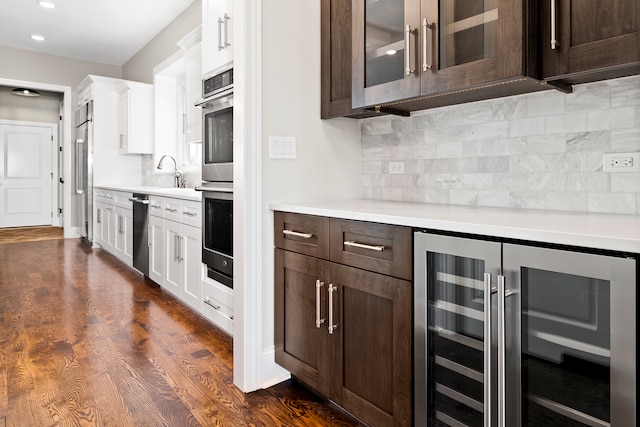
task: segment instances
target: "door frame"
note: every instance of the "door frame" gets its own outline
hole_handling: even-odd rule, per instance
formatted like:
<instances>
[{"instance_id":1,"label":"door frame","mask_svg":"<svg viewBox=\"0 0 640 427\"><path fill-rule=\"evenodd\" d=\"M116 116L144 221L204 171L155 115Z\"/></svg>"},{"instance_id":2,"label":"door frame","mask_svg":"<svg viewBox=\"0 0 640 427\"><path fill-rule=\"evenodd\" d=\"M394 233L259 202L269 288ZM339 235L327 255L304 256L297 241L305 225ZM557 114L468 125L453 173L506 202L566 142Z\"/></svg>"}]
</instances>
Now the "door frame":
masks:
<instances>
[{"instance_id":1,"label":"door frame","mask_svg":"<svg viewBox=\"0 0 640 427\"><path fill-rule=\"evenodd\" d=\"M51 212L56 212L56 216L52 214L51 221L51 226L60 226L59 203L58 190L59 176L60 178L58 166L59 159L57 155L59 146L58 136L58 125L55 123L7 120L0 119L0 125L35 127L45 128L50 130L52 136L51 153L51 171L53 175L50 188L51 194Z\"/></svg>"},{"instance_id":2,"label":"door frame","mask_svg":"<svg viewBox=\"0 0 640 427\"><path fill-rule=\"evenodd\" d=\"M64 231L64 238L76 238L80 236L78 226L72 227L71 219L73 195L72 194L71 178L72 152L73 123L72 112L72 90L70 86L57 85L44 83L2 78L0 76L0 85L6 86L25 87L43 91L58 92L63 94L63 114L60 123L59 135L58 144L61 149L62 147L63 170L57 174L68 184L63 186L62 198L63 200L63 207L62 224ZM57 207L60 208L57 202Z\"/></svg>"}]
</instances>

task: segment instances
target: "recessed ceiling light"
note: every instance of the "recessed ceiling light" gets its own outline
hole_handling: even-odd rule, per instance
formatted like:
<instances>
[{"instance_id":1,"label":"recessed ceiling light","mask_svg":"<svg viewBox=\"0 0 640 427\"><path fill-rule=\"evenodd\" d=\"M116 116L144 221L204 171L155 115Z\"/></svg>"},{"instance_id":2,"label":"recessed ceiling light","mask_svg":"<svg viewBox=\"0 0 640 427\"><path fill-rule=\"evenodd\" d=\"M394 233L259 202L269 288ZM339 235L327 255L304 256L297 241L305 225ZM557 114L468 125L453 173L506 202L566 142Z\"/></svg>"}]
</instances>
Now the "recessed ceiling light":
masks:
<instances>
[{"instance_id":1,"label":"recessed ceiling light","mask_svg":"<svg viewBox=\"0 0 640 427\"><path fill-rule=\"evenodd\" d=\"M36 41L44 41L45 39L45 37L41 35L36 34L32 34L31 36L30 34L31 39L35 40Z\"/></svg>"},{"instance_id":2,"label":"recessed ceiling light","mask_svg":"<svg viewBox=\"0 0 640 427\"><path fill-rule=\"evenodd\" d=\"M394 55L397 51L393 49L390 49L386 51L386 54L389 55Z\"/></svg>"},{"instance_id":3,"label":"recessed ceiling light","mask_svg":"<svg viewBox=\"0 0 640 427\"><path fill-rule=\"evenodd\" d=\"M34 97L41 96L39 92L32 89L20 88L16 88L11 91L11 93L16 95L30 97Z\"/></svg>"},{"instance_id":4,"label":"recessed ceiling light","mask_svg":"<svg viewBox=\"0 0 640 427\"><path fill-rule=\"evenodd\" d=\"M51 9L56 7L56 4L50 1L38 1L38 4L43 7L46 8Z\"/></svg>"}]
</instances>

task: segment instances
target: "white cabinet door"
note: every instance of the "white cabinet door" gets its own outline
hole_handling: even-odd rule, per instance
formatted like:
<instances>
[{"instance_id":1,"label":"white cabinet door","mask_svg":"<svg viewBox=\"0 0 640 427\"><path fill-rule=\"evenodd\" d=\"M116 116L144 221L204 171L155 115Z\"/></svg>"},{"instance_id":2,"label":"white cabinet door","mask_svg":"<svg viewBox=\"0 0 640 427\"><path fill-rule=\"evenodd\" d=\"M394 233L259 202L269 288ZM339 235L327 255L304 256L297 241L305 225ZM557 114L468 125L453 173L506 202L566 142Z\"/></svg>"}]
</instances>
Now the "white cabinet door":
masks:
<instances>
[{"instance_id":1,"label":"white cabinet door","mask_svg":"<svg viewBox=\"0 0 640 427\"><path fill-rule=\"evenodd\" d=\"M165 273L164 262L165 252L164 219L155 215L151 215L149 218L148 240L149 244L149 278L163 287L163 282Z\"/></svg>"},{"instance_id":2,"label":"white cabinet door","mask_svg":"<svg viewBox=\"0 0 640 427\"><path fill-rule=\"evenodd\" d=\"M115 243L117 230L116 227L116 218L115 207L112 205L106 205L105 210L103 229L104 243L103 248L110 252L110 253L114 253L115 249L116 241Z\"/></svg>"},{"instance_id":3,"label":"white cabinet door","mask_svg":"<svg viewBox=\"0 0 640 427\"><path fill-rule=\"evenodd\" d=\"M231 0L203 0L202 5L202 13L203 17L202 28L202 74L205 75L217 70L232 62L233 58L233 42L232 38L233 30L233 13Z\"/></svg>"},{"instance_id":4,"label":"white cabinet door","mask_svg":"<svg viewBox=\"0 0 640 427\"><path fill-rule=\"evenodd\" d=\"M118 223L116 243L118 243L116 250L123 261L131 266L133 262L133 210L131 209L117 207L116 209L116 213L119 223Z\"/></svg>"},{"instance_id":5,"label":"white cabinet door","mask_svg":"<svg viewBox=\"0 0 640 427\"><path fill-rule=\"evenodd\" d=\"M153 85L137 82L125 81L119 89L118 108L119 154L153 154Z\"/></svg>"},{"instance_id":6,"label":"white cabinet door","mask_svg":"<svg viewBox=\"0 0 640 427\"><path fill-rule=\"evenodd\" d=\"M180 248L181 224L175 221L165 220L164 232L165 240L165 256L164 260L165 268L165 277L163 283L163 287L180 299L183 285L183 271L181 259Z\"/></svg>"},{"instance_id":7,"label":"white cabinet door","mask_svg":"<svg viewBox=\"0 0 640 427\"><path fill-rule=\"evenodd\" d=\"M130 92L128 89L119 94L118 103L118 121L119 143L119 150L120 154L128 154L129 150L128 136L129 134L129 122L130 100Z\"/></svg>"},{"instance_id":8,"label":"white cabinet door","mask_svg":"<svg viewBox=\"0 0 640 427\"><path fill-rule=\"evenodd\" d=\"M198 143L202 141L202 109L195 106L196 101L202 97L201 53L201 44L199 43L187 50L186 57L186 96L185 115L186 119L185 130L185 143Z\"/></svg>"},{"instance_id":9,"label":"white cabinet door","mask_svg":"<svg viewBox=\"0 0 640 427\"><path fill-rule=\"evenodd\" d=\"M95 201L96 210L95 223L93 228L94 232L94 242L101 246L105 246L105 221L106 209L107 205L103 202Z\"/></svg>"},{"instance_id":10,"label":"white cabinet door","mask_svg":"<svg viewBox=\"0 0 640 427\"><path fill-rule=\"evenodd\" d=\"M184 255L182 261L182 265L184 269L183 296L183 301L196 310L200 312L202 280L202 257L201 230L202 229L182 224L181 243L181 251Z\"/></svg>"}]
</instances>

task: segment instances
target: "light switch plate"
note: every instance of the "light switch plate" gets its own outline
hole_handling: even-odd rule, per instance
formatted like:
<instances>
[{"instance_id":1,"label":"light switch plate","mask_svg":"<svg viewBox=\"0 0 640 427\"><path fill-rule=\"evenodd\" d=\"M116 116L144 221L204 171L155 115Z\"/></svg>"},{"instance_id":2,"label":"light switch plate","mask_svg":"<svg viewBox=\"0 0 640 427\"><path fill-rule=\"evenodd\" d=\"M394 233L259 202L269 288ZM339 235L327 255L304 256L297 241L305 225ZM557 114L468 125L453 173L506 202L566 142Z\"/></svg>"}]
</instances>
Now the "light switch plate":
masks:
<instances>
[{"instance_id":1,"label":"light switch plate","mask_svg":"<svg viewBox=\"0 0 640 427\"><path fill-rule=\"evenodd\" d=\"M296 137L278 136L269 136L269 159L296 159Z\"/></svg>"}]
</instances>

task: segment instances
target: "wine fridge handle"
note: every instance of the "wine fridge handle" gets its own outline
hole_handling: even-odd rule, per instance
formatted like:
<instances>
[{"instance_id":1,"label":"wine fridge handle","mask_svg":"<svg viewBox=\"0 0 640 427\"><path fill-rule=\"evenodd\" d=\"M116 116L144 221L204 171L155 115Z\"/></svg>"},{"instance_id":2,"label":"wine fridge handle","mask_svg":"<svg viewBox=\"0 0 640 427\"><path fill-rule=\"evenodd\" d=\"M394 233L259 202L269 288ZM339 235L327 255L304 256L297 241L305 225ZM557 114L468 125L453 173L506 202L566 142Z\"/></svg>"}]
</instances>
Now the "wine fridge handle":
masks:
<instances>
[{"instance_id":1,"label":"wine fridge handle","mask_svg":"<svg viewBox=\"0 0 640 427\"><path fill-rule=\"evenodd\" d=\"M492 426L492 390L493 386L492 351L492 331L493 327L492 314L492 294L496 291L492 286L492 278L491 273L484 272L484 277L484 426Z\"/></svg>"}]
</instances>

